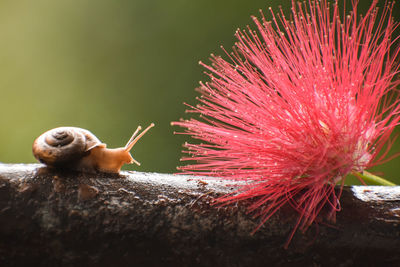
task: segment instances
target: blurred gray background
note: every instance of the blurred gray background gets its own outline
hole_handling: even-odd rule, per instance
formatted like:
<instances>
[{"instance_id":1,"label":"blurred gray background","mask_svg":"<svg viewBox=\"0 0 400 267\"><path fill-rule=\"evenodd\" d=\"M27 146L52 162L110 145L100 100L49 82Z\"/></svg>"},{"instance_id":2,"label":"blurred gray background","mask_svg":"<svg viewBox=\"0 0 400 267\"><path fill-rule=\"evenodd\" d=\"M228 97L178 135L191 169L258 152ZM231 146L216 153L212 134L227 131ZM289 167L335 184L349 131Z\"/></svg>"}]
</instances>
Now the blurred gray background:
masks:
<instances>
[{"instance_id":1,"label":"blurred gray background","mask_svg":"<svg viewBox=\"0 0 400 267\"><path fill-rule=\"evenodd\" d=\"M124 167L131 170L175 173L181 155L182 143L190 137L172 134L180 128L170 126L170 122L185 116L183 102L195 104L196 88L200 80L207 79L197 61L208 62L209 53L223 54L220 44L229 50L235 41L233 34L238 27L242 28L253 24L249 15L259 15L259 10L272 6L276 12L280 3L285 8L290 5L290 1L242 0L223 1L213 0L99 0L21 1L1 0L0 5L0 121L0 161L9 163L16 162L35 162L31 150L32 141L44 131L59 126L75 126L88 129L110 147L123 146L137 125L148 126L152 121L157 125L134 147L132 155L143 165ZM398 158L374 170L385 174L388 179L400 182L400 159ZM400 151L400 139L393 148L391 152ZM394 15L399 19L398 2Z\"/></svg>"}]
</instances>

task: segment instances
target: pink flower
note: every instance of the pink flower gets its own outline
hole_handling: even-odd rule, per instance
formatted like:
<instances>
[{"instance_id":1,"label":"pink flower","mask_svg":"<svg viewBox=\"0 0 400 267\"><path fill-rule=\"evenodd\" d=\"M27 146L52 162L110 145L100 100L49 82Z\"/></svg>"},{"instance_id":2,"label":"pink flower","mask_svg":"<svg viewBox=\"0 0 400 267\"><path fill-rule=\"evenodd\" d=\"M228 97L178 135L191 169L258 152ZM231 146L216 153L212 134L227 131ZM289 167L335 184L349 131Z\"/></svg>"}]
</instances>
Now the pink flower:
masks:
<instances>
[{"instance_id":1,"label":"pink flower","mask_svg":"<svg viewBox=\"0 0 400 267\"><path fill-rule=\"evenodd\" d=\"M395 61L399 54L399 47L395 48L391 36L396 26L391 16L392 5L385 7L379 20L375 0L365 15L360 17L357 11L357 3L353 3L353 11L346 16L339 13L338 5L320 1L309 1L305 5L293 2L291 19L286 18L282 10L277 15L271 11L272 21L268 21L263 14L261 20L253 18L258 31L237 31L234 52L226 56L227 60L213 54L211 67L201 63L209 72L210 82L200 83L200 104L187 111L200 114L201 119L182 120L173 124L186 128L185 133L205 143L185 144L188 155L181 160L195 163L178 168L187 174L213 176L228 180L238 181L236 191L217 200L225 204L252 198L252 205L248 208L261 218L260 226L283 205L290 204L299 215L298 221L289 239L289 243L297 228L305 231L314 221L324 207L329 207L332 220L339 207L340 192L334 192L335 184L343 185L346 174L361 173L366 169L384 161L388 150L380 151L388 142L393 129L400 124L400 100L395 87L400 83L395 77L399 72L399 63Z\"/></svg>"}]
</instances>

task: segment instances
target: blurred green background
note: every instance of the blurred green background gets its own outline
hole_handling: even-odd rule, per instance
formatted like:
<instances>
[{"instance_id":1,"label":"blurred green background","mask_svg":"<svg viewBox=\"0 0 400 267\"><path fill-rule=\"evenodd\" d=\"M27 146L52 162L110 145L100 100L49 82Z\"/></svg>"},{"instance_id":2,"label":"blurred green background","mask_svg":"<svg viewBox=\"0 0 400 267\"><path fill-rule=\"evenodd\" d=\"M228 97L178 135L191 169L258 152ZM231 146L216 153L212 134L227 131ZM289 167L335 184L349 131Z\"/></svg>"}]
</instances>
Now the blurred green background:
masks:
<instances>
[{"instance_id":1,"label":"blurred green background","mask_svg":"<svg viewBox=\"0 0 400 267\"><path fill-rule=\"evenodd\" d=\"M252 24L250 15L259 15L258 10L272 6L277 12L279 4L289 7L290 1L242 0L227 1L207 0L112 0L65 0L9 1L1 0L0 5L0 124L0 161L9 163L16 162L35 162L31 150L32 141L44 131L59 126L75 126L88 129L110 147L123 146L137 125L147 126L153 121L156 125L134 148L132 154L143 166L128 166L124 169L173 173L181 155L182 144L189 137L172 134L178 128L170 126L170 122L183 117L185 108L183 102L195 104L196 88L200 80L208 80L198 64L199 59L208 62L209 53L223 54L220 44L229 50L235 41L233 34L237 28ZM400 181L400 159L398 158L374 170L383 173L388 179ZM400 139L393 148L391 152L400 151ZM394 14L399 21L399 10L398 3Z\"/></svg>"}]
</instances>

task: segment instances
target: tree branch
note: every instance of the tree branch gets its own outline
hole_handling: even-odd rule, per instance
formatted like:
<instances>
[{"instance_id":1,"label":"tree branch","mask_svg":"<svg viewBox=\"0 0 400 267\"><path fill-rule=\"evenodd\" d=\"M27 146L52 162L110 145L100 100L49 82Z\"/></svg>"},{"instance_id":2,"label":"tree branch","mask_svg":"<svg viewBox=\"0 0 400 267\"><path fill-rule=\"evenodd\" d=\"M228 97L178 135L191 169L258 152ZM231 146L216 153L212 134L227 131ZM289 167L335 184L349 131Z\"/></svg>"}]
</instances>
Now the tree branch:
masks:
<instances>
[{"instance_id":1,"label":"tree branch","mask_svg":"<svg viewBox=\"0 0 400 267\"><path fill-rule=\"evenodd\" d=\"M157 266L296 266L370 265L377 264L388 266L400 264L400 187L359 186L345 187L341 200L342 211L338 212L336 224L327 225L322 222L312 227L305 233L297 232L287 251L282 247L296 222L297 214L288 208L281 209L255 235L250 234L260 222L246 213L246 202L234 206L218 207L212 205L213 198L229 192L230 188L218 182L207 180L199 180L189 176L152 173L124 172L120 175L80 173L50 170L38 164L0 164L0 263L4 262L9 266Z\"/></svg>"}]
</instances>

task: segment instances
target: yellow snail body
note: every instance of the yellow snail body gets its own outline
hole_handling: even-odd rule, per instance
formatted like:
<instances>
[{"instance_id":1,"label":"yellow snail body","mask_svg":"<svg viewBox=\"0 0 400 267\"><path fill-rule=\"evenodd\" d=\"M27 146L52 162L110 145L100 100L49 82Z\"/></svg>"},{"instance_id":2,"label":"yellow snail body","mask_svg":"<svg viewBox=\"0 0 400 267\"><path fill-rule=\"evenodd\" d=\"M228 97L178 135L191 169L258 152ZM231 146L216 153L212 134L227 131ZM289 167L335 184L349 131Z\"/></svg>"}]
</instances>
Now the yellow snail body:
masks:
<instances>
[{"instance_id":1,"label":"yellow snail body","mask_svg":"<svg viewBox=\"0 0 400 267\"><path fill-rule=\"evenodd\" d=\"M81 128L73 127L61 127L50 130L42 134L34 141L32 150L36 159L50 167L76 170L80 171L93 172L102 171L100 172L118 173L123 165L134 163L141 165L131 156L130 151L134 145L154 124L152 122L145 130L138 134L141 129L140 125L124 147L112 149L108 149L105 144L101 142L98 138L89 131Z\"/></svg>"}]
</instances>

